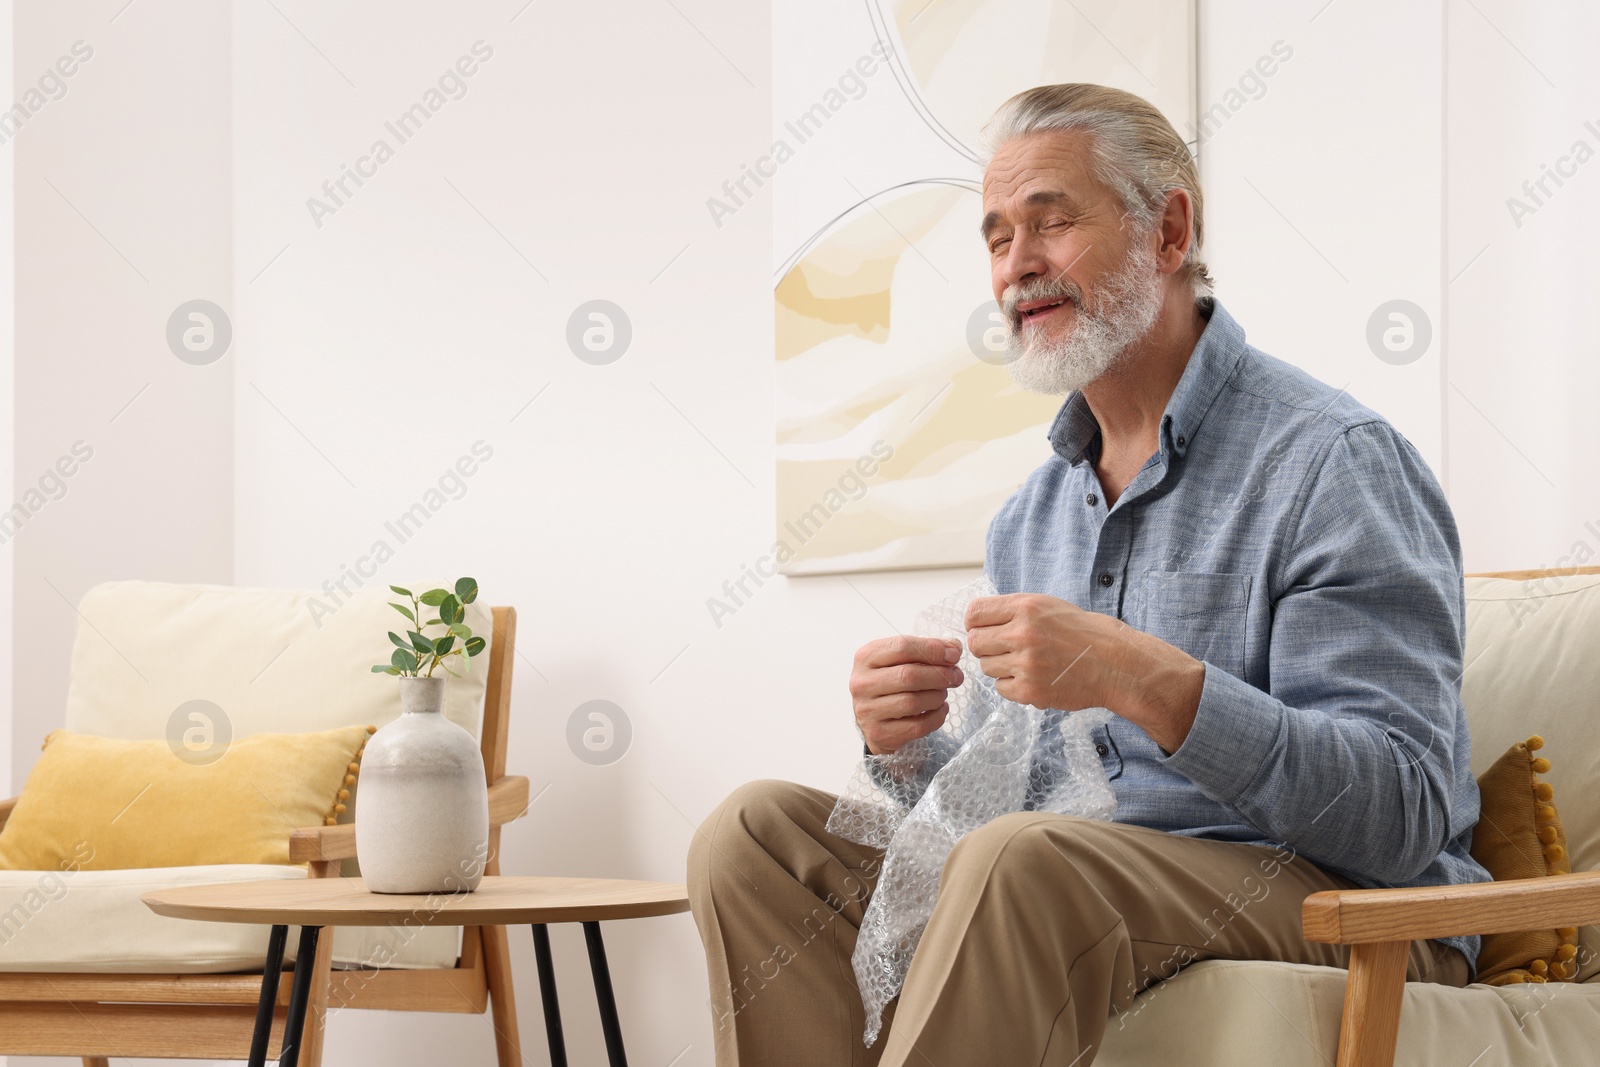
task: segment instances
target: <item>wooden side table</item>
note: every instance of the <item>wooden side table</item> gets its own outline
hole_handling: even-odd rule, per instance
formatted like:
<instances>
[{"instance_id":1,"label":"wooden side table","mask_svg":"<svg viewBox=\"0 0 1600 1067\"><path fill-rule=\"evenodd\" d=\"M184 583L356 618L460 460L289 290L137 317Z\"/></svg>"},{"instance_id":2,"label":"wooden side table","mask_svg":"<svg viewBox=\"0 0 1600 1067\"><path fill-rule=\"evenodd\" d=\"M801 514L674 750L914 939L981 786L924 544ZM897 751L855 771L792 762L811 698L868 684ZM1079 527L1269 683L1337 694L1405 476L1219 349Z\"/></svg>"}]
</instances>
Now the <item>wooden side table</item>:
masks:
<instances>
[{"instance_id":1,"label":"wooden side table","mask_svg":"<svg viewBox=\"0 0 1600 1067\"><path fill-rule=\"evenodd\" d=\"M608 879L486 876L477 891L469 894L397 895L370 893L358 877L182 886L146 894L141 898L156 914L193 920L268 925L271 931L249 1061L251 1067L265 1066L289 925L302 927L279 1057L279 1067L296 1067L303 1034L318 940L323 927L400 925L483 926L531 925L552 1067L566 1067L567 1062L547 924L574 921L583 924L610 1067L626 1067L626 1058L599 922L606 920L668 915L689 910L684 885Z\"/></svg>"}]
</instances>

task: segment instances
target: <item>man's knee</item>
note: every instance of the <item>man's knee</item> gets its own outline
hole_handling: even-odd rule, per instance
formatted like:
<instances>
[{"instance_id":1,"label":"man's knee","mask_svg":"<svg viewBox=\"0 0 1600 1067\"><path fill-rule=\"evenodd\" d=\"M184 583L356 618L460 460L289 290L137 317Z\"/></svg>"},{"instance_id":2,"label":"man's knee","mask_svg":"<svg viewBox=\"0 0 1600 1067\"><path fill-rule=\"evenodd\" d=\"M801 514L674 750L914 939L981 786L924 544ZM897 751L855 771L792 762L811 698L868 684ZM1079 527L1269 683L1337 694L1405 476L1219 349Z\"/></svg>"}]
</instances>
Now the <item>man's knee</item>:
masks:
<instances>
[{"instance_id":1,"label":"man's knee","mask_svg":"<svg viewBox=\"0 0 1600 1067\"><path fill-rule=\"evenodd\" d=\"M790 831L802 807L807 803L805 787L779 780L757 780L739 786L713 810L697 830L691 843L688 861L688 878L691 890L710 888L718 879L737 872L738 857L756 849L762 849L778 835Z\"/></svg>"},{"instance_id":2,"label":"man's knee","mask_svg":"<svg viewBox=\"0 0 1600 1067\"><path fill-rule=\"evenodd\" d=\"M1101 825L1094 821L1063 815L1035 812L1016 812L1003 815L968 833L956 843L945 864L941 885L974 879L984 882L1019 880L1023 884L1037 885L1037 871L1041 863L1074 859L1077 855L1098 852L1092 836ZM1077 865L1069 862L1068 869Z\"/></svg>"}]
</instances>

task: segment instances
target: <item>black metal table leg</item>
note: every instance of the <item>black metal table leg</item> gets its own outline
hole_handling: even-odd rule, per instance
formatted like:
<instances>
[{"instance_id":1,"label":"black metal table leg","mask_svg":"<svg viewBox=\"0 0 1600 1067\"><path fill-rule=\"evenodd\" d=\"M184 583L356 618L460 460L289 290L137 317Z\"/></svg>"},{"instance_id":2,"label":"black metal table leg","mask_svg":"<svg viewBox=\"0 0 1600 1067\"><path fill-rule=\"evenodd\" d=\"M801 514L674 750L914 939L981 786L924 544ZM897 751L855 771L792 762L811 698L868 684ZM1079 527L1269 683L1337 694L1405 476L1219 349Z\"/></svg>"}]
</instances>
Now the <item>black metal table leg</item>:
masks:
<instances>
[{"instance_id":1,"label":"black metal table leg","mask_svg":"<svg viewBox=\"0 0 1600 1067\"><path fill-rule=\"evenodd\" d=\"M267 1049L270 1043L270 1036L288 929L286 925L275 925L271 928L256 1019L248 1062L249 1067L265 1067Z\"/></svg>"},{"instance_id":2,"label":"black metal table leg","mask_svg":"<svg viewBox=\"0 0 1600 1067\"><path fill-rule=\"evenodd\" d=\"M626 1067L626 1058L617 1010L599 923L594 920L583 924L608 1057L609 1067Z\"/></svg>"},{"instance_id":3,"label":"black metal table leg","mask_svg":"<svg viewBox=\"0 0 1600 1067\"><path fill-rule=\"evenodd\" d=\"M296 1067L298 1060L309 1003L310 988L313 975L320 928L315 926L302 926L299 940L280 1058L278 1062L279 1067Z\"/></svg>"},{"instance_id":4,"label":"black metal table leg","mask_svg":"<svg viewBox=\"0 0 1600 1067\"><path fill-rule=\"evenodd\" d=\"M567 1067L567 1060L547 924L532 924L532 930L545 1023L552 1067Z\"/></svg>"}]
</instances>

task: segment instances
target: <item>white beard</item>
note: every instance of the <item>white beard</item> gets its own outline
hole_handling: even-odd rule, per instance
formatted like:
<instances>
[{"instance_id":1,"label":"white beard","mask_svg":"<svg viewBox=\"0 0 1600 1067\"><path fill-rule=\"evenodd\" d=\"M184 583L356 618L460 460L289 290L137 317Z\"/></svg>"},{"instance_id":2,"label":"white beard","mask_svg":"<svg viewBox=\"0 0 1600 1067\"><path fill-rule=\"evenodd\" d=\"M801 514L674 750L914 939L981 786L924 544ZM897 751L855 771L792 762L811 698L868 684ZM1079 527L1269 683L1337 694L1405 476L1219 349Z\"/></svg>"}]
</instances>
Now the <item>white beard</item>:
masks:
<instances>
[{"instance_id":1,"label":"white beard","mask_svg":"<svg viewBox=\"0 0 1600 1067\"><path fill-rule=\"evenodd\" d=\"M1154 250L1144 241L1136 240L1123 267L1094 288L1092 304L1086 308L1081 289L1071 281L1037 278L1006 290L1003 307L1008 328L1007 361L1013 381L1023 389L1047 395L1064 395L1094 382L1114 366L1131 347L1149 333L1159 313L1163 297L1163 277L1158 270ZM1033 327L1015 310L1017 303L1066 296L1076 307L1076 318L1063 338L1049 323Z\"/></svg>"}]
</instances>

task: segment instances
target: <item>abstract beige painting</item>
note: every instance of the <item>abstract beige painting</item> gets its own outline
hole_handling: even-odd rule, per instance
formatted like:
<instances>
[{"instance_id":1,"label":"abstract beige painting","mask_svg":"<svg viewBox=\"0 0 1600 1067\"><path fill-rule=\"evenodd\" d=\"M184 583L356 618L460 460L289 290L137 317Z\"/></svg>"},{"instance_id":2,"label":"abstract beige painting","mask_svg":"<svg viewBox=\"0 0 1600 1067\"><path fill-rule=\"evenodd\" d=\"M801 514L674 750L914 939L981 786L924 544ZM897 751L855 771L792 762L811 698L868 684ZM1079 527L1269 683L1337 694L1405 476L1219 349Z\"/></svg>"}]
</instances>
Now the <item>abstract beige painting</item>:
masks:
<instances>
[{"instance_id":1,"label":"abstract beige painting","mask_svg":"<svg viewBox=\"0 0 1600 1067\"><path fill-rule=\"evenodd\" d=\"M980 239L981 167L979 128L1006 97L1036 84L1089 80L1134 91L1155 103L1180 130L1194 128L1193 0L870 0L818 0L805 5L808 19L833 18L856 34L857 64L840 77L840 55L775 15L774 148L776 233L810 235L778 250L774 324L777 367L777 560L787 575L982 564L988 519L1049 452L1044 434L1061 400L1025 393L1013 385L1004 365L1005 329L990 289L988 259Z\"/></svg>"}]
</instances>

